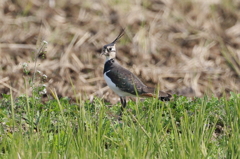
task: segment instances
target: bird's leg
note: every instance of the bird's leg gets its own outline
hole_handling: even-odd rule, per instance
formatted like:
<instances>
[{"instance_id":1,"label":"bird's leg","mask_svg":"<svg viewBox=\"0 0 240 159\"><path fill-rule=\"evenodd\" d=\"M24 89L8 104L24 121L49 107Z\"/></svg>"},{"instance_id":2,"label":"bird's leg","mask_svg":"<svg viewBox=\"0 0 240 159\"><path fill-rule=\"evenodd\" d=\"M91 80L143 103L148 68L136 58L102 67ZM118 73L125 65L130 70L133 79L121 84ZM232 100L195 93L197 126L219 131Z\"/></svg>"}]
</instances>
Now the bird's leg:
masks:
<instances>
[{"instance_id":1,"label":"bird's leg","mask_svg":"<svg viewBox=\"0 0 240 159\"><path fill-rule=\"evenodd\" d=\"M122 111L123 113L125 106L126 108L126 98L124 97L120 97L121 105L122 103L120 115L122 115Z\"/></svg>"}]
</instances>

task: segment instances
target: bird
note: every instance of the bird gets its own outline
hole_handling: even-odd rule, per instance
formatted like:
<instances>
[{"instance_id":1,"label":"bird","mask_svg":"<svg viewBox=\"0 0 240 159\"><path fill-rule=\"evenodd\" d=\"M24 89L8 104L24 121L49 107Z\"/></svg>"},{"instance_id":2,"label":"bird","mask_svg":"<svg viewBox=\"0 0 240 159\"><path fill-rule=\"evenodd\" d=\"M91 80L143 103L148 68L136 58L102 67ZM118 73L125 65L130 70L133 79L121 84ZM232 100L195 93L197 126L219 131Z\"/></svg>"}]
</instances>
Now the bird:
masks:
<instances>
[{"instance_id":1,"label":"bird","mask_svg":"<svg viewBox=\"0 0 240 159\"><path fill-rule=\"evenodd\" d=\"M172 98L171 94L161 91L159 91L159 89L153 87L149 87L144 84L139 78L127 69L121 66L117 60L116 59L116 55L117 51L116 47L116 43L124 34L124 29L121 30L121 31L114 41L102 47L101 55L105 55L106 59L104 66L103 73L104 78L108 86L120 97L121 107L121 112L123 111L126 106L126 98L127 96L134 97L138 96L141 97L157 97L158 95L158 99L162 101L168 101Z\"/></svg>"}]
</instances>

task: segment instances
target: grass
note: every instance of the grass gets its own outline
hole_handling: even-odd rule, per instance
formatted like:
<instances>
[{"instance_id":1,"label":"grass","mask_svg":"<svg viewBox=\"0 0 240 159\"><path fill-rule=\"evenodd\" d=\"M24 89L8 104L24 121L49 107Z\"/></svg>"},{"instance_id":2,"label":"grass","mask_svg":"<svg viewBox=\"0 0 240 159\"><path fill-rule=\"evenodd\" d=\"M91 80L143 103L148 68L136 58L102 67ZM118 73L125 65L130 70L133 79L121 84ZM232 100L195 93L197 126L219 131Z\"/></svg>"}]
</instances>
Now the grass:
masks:
<instances>
[{"instance_id":1,"label":"grass","mask_svg":"<svg viewBox=\"0 0 240 159\"><path fill-rule=\"evenodd\" d=\"M240 126L239 122L240 112L239 108L240 102L240 95L232 93L229 99L223 97L219 99L215 97L210 97L196 98L192 100L185 97L180 97L174 96L173 100L169 102L160 102L154 99L149 99L136 103L129 100L127 108L124 113L122 121L119 121L116 116L119 112L120 108L120 104L110 107L99 98L95 98L92 102L88 101L76 103L67 98L50 98L43 103L40 98L36 98L24 96L19 97L13 101L11 95L3 95L3 99L1 99L0 113L1 127L0 132L1 136L0 141L1 158L193 158L234 158L239 158Z\"/></svg>"}]
</instances>

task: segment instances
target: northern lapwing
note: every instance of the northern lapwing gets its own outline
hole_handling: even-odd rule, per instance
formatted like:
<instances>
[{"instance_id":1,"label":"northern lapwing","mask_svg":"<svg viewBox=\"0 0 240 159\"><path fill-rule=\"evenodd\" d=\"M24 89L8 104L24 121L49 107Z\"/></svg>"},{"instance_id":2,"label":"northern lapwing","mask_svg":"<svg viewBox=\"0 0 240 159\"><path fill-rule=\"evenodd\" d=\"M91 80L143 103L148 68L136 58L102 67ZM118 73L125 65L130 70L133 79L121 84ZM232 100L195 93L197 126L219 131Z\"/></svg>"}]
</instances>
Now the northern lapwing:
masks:
<instances>
[{"instance_id":1,"label":"northern lapwing","mask_svg":"<svg viewBox=\"0 0 240 159\"><path fill-rule=\"evenodd\" d=\"M126 106L126 96L130 96L149 97L156 97L158 94L158 99L164 101L169 101L171 97L172 96L168 93L162 92L163 91L158 91L158 89L146 86L140 79L131 72L123 67L117 62L116 57L117 50L116 49L116 43L124 34L124 28L113 42L104 46L103 46L101 54L106 56L106 62L105 62L103 74L104 74L104 78L107 84L114 92L120 96L120 100L122 105L121 109L123 112L123 110Z\"/></svg>"}]
</instances>

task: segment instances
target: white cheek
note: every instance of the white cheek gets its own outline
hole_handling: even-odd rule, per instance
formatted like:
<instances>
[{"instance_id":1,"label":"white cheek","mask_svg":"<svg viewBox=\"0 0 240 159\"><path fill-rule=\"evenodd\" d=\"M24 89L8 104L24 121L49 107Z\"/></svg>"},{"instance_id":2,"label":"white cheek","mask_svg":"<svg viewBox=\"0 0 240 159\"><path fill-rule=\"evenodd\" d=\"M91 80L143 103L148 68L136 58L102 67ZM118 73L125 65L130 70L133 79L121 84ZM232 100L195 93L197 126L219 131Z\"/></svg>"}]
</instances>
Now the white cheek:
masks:
<instances>
[{"instance_id":1,"label":"white cheek","mask_svg":"<svg viewBox=\"0 0 240 159\"><path fill-rule=\"evenodd\" d=\"M109 58L115 58L116 56L116 52L110 52L109 56L111 57Z\"/></svg>"}]
</instances>

